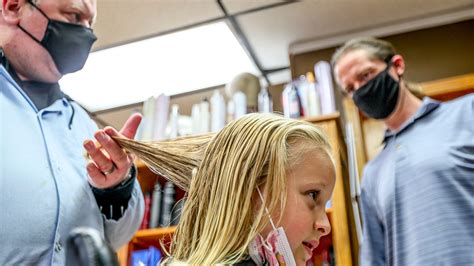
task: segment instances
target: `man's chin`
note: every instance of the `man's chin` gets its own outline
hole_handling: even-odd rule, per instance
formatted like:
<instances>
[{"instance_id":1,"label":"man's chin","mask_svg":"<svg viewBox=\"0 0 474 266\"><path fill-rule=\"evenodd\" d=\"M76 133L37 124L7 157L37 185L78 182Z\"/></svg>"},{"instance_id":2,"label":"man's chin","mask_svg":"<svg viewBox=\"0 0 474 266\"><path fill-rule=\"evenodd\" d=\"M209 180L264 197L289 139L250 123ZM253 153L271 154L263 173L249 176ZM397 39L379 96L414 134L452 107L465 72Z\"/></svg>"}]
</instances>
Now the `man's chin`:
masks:
<instances>
[{"instance_id":1,"label":"man's chin","mask_svg":"<svg viewBox=\"0 0 474 266\"><path fill-rule=\"evenodd\" d=\"M57 83L62 77L62 75L60 74L56 75L52 75L44 78L43 82L48 83Z\"/></svg>"},{"instance_id":2,"label":"man's chin","mask_svg":"<svg viewBox=\"0 0 474 266\"><path fill-rule=\"evenodd\" d=\"M50 74L46 76L44 82L51 83L56 83L64 76L55 69L52 71L50 71Z\"/></svg>"}]
</instances>

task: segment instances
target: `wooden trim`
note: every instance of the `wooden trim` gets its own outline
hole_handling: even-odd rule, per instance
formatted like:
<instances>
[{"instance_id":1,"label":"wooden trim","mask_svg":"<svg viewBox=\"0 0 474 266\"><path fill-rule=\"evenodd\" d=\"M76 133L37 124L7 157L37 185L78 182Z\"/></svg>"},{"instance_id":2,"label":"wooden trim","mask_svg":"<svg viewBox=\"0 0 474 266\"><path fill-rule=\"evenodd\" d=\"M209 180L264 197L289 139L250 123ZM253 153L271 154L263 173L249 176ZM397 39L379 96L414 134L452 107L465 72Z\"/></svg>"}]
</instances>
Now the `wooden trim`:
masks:
<instances>
[{"instance_id":1,"label":"wooden trim","mask_svg":"<svg viewBox=\"0 0 474 266\"><path fill-rule=\"evenodd\" d=\"M356 265L356 261L353 261L352 249L357 247L352 247L350 224L348 214L348 209L346 197L347 184L344 184L347 174L346 159L346 149L342 134L339 116L339 113L336 113L323 117L304 119L305 120L316 121L314 124L321 127L326 133L329 139L335 163L336 177L336 182L332 197L332 204L330 214L330 218L332 229L332 237L337 265Z\"/></svg>"},{"instance_id":2,"label":"wooden trim","mask_svg":"<svg viewBox=\"0 0 474 266\"><path fill-rule=\"evenodd\" d=\"M421 83L420 85L422 88L425 95L431 97L442 95L445 94L450 94L458 92L467 90L474 89L474 73L469 73L471 74L462 75L433 81Z\"/></svg>"},{"instance_id":3,"label":"wooden trim","mask_svg":"<svg viewBox=\"0 0 474 266\"><path fill-rule=\"evenodd\" d=\"M176 226L171 226L173 227L166 227L150 229L140 230L136 233L132 240L132 244L133 243L149 241L156 241L160 239L161 237L171 235L176 231Z\"/></svg>"},{"instance_id":4,"label":"wooden trim","mask_svg":"<svg viewBox=\"0 0 474 266\"><path fill-rule=\"evenodd\" d=\"M335 112L330 114L317 116L307 117L302 117L301 119L303 120L311 123L315 123L337 119L340 117L340 113L339 112Z\"/></svg>"},{"instance_id":5,"label":"wooden trim","mask_svg":"<svg viewBox=\"0 0 474 266\"><path fill-rule=\"evenodd\" d=\"M352 126L354 135L354 142L356 154L355 154L357 162L358 177L361 180L363 174L363 170L365 165L367 161L366 140L365 142L362 126L362 119L359 110L351 98L345 97L342 101L345 112L346 118L346 124L351 122Z\"/></svg>"}]
</instances>

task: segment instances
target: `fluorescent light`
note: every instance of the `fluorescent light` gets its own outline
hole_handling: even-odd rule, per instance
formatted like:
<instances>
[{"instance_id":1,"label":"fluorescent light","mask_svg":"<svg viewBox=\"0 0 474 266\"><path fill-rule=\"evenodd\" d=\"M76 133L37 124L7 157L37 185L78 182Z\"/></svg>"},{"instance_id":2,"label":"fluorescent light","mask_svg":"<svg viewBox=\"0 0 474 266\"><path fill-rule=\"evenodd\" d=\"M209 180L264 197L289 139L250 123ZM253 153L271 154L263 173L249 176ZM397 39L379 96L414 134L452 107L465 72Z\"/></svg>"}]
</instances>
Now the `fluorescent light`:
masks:
<instances>
[{"instance_id":1,"label":"fluorescent light","mask_svg":"<svg viewBox=\"0 0 474 266\"><path fill-rule=\"evenodd\" d=\"M239 73L248 72L258 75L260 74L224 21L212 24L116 47L91 53L83 70L66 76L60 82L63 91L89 110L93 112L143 101L150 97L161 93L172 95L228 83Z\"/></svg>"}]
</instances>

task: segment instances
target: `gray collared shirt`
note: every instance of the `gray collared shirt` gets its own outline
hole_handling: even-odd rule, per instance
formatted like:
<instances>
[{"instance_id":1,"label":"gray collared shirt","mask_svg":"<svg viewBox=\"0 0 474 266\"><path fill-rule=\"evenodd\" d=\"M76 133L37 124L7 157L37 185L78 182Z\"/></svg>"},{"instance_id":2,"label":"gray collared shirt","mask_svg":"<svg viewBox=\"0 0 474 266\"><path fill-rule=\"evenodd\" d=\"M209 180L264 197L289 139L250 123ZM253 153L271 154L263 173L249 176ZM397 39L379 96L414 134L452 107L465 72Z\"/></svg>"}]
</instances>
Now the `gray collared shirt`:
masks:
<instances>
[{"instance_id":1,"label":"gray collared shirt","mask_svg":"<svg viewBox=\"0 0 474 266\"><path fill-rule=\"evenodd\" d=\"M440 103L425 97L421 107L413 117L403 125L399 132L387 132L385 136L385 146L381 153L365 167L362 185L363 242L360 255L361 265L474 265L474 93L452 101Z\"/></svg>"}]
</instances>

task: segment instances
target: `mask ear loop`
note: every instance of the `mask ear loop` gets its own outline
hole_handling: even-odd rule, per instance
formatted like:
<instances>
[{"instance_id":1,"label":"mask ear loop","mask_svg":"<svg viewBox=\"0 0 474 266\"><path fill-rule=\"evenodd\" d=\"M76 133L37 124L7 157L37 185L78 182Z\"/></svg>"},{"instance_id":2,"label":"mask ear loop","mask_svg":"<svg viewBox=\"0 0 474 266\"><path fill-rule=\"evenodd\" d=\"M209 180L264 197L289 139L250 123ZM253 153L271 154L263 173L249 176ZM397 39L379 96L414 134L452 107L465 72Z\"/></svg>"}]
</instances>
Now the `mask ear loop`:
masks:
<instances>
[{"instance_id":1,"label":"mask ear loop","mask_svg":"<svg viewBox=\"0 0 474 266\"><path fill-rule=\"evenodd\" d=\"M262 241L262 246L264 247L264 251L267 252L274 252L274 250L271 244L267 242L268 241ZM267 207L264 204L265 211L269 218L271 224L274 231L278 230L277 229L274 224L273 222L270 214ZM264 203L264 199L258 186L257 189L259 195L262 202L263 205ZM267 238L269 237L268 235ZM263 240L263 238L261 239Z\"/></svg>"},{"instance_id":2,"label":"mask ear loop","mask_svg":"<svg viewBox=\"0 0 474 266\"><path fill-rule=\"evenodd\" d=\"M387 65L386 69L388 70L391 66L394 66L392 59L394 55L395 54L391 54L387 56L384 61L385 61ZM404 74L399 75L397 72L398 79L399 77L399 81L400 83L403 75Z\"/></svg>"},{"instance_id":3,"label":"mask ear loop","mask_svg":"<svg viewBox=\"0 0 474 266\"><path fill-rule=\"evenodd\" d=\"M50 19L43 10L42 10L31 0L29 0L28 3L29 3L34 7L49 21Z\"/></svg>"},{"instance_id":4,"label":"mask ear loop","mask_svg":"<svg viewBox=\"0 0 474 266\"><path fill-rule=\"evenodd\" d=\"M29 32L20 25L20 23L17 24L17 25L20 29L21 30L35 41L39 44L42 45L41 41L39 40L35 37ZM28 3L36 9L48 20L48 25L50 21L50 19L46 14L45 12L40 9L37 5L32 2L34 1L29 0Z\"/></svg>"},{"instance_id":5,"label":"mask ear loop","mask_svg":"<svg viewBox=\"0 0 474 266\"><path fill-rule=\"evenodd\" d=\"M41 41L39 40L30 33L23 28L20 24L17 24L18 28L20 28L20 30L21 30L30 37L36 42L41 45L42 45Z\"/></svg>"},{"instance_id":6,"label":"mask ear loop","mask_svg":"<svg viewBox=\"0 0 474 266\"><path fill-rule=\"evenodd\" d=\"M276 228L273 222L269 212L266 206L264 205L265 210L267 215L268 215L270 222L274 230L276 230ZM262 202L263 205L264 203L264 199L259 189L259 187L257 187L257 190Z\"/></svg>"}]
</instances>

